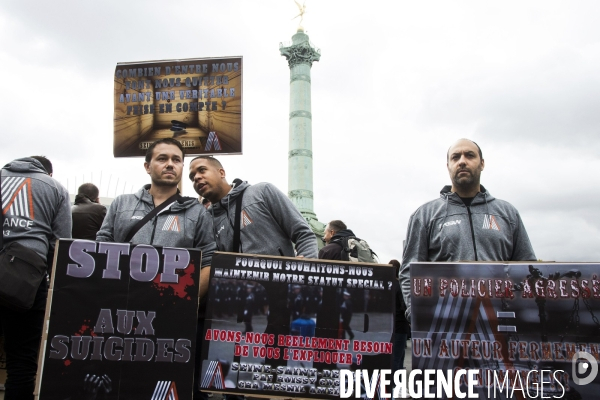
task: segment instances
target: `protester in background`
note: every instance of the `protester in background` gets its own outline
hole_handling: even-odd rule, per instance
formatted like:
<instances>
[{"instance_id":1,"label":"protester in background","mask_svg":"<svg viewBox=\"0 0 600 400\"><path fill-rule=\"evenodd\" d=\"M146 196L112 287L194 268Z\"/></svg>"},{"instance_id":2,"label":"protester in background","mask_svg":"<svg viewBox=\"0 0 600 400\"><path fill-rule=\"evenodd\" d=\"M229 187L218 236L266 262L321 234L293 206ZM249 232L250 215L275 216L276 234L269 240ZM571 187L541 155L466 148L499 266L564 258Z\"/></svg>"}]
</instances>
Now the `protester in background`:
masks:
<instances>
[{"instance_id":1,"label":"protester in background","mask_svg":"<svg viewBox=\"0 0 600 400\"><path fill-rule=\"evenodd\" d=\"M339 220L333 220L326 226L323 239L327 244L319 252L319 259L339 260L344 261L360 262L379 263L376 255L365 240L356 237L352 231L348 229L345 223Z\"/></svg>"},{"instance_id":2,"label":"protester in background","mask_svg":"<svg viewBox=\"0 0 600 400\"><path fill-rule=\"evenodd\" d=\"M341 254L343 247L340 240L344 237L355 237L354 233L348 229L345 223L340 220L333 220L327 224L323 239L326 244L319 252L318 258L321 259L338 260L342 260Z\"/></svg>"},{"instance_id":3,"label":"protester in background","mask_svg":"<svg viewBox=\"0 0 600 400\"><path fill-rule=\"evenodd\" d=\"M96 235L102 224L107 211L105 206L101 205L99 199L99 190L93 183L84 183L78 189L78 194L76 195L74 205L71 210L73 222L72 237L78 239L96 240Z\"/></svg>"},{"instance_id":4,"label":"protester in background","mask_svg":"<svg viewBox=\"0 0 600 400\"><path fill-rule=\"evenodd\" d=\"M447 153L447 168L453 185L443 187L440 198L422 205L410 218L407 231L400 276L400 283L407 307L407 318L410 318L411 307L410 298L410 263L420 261L536 261L535 255L518 211L510 203L493 197L480 183L480 175L484 168L484 161L481 149L475 142L467 139L460 139L450 147Z\"/></svg>"},{"instance_id":5,"label":"protester in background","mask_svg":"<svg viewBox=\"0 0 600 400\"><path fill-rule=\"evenodd\" d=\"M1 172L1 181L3 224L2 230L4 247L14 241L34 251L47 265L51 266L56 238L70 238L72 225L68 192L62 185L52 178L53 169L50 160L42 156L17 159L5 165ZM32 308L24 312L19 312L0 306L0 321L4 331L7 373L5 400L24 400L33 399L38 354L42 333L47 295L47 279L42 279Z\"/></svg>"},{"instance_id":6,"label":"protester in background","mask_svg":"<svg viewBox=\"0 0 600 400\"><path fill-rule=\"evenodd\" d=\"M147 149L144 166L151 179L151 184L145 186L136 193L118 196L110 206L96 240L103 241L125 242L128 235L134 226L157 208L164 208L144 224L130 239L131 243L186 248L199 247L202 232L200 228L200 218L206 211L198 199L179 195L178 185L181 179L184 161L184 150L179 141L171 138L165 138L156 141ZM207 240L202 249L202 267L200 275L200 304L198 314L197 349L201 346L210 268L209 268L215 241ZM206 393L200 393L197 381L194 386L194 399L207 399ZM196 369L199 374L200 351L196 351ZM195 374L196 381L199 376Z\"/></svg>"},{"instance_id":7,"label":"protester in background","mask_svg":"<svg viewBox=\"0 0 600 400\"><path fill-rule=\"evenodd\" d=\"M392 368L394 372L401 369L404 369L404 363L406 342L410 334L410 326L405 316L406 306L399 284L400 261L393 259L389 263L394 267L396 279L393 282L392 290L395 290L395 318L393 340L393 361Z\"/></svg>"}]
</instances>

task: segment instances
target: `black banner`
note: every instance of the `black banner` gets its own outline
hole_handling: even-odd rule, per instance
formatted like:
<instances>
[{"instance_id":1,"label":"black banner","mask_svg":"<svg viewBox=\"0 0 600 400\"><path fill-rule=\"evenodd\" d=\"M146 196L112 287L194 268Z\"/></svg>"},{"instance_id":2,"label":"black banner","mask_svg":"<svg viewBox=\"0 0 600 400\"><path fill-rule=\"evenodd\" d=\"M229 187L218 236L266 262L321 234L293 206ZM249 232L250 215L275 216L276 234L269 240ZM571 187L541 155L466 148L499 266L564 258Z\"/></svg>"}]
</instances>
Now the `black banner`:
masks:
<instances>
[{"instance_id":1,"label":"black banner","mask_svg":"<svg viewBox=\"0 0 600 400\"><path fill-rule=\"evenodd\" d=\"M480 371L477 390L481 398L548 398L597 399L600 386L597 363L600 359L600 282L598 278L599 264L516 263L411 263L412 330L413 368L450 370L475 369Z\"/></svg>"},{"instance_id":2,"label":"black banner","mask_svg":"<svg viewBox=\"0 0 600 400\"><path fill-rule=\"evenodd\" d=\"M192 398L196 327L197 323L198 289L201 255L199 250L161 247L123 243L106 243L83 240L59 240L47 310L49 324L40 359L37 388L41 399L163 399L173 395L180 400Z\"/></svg>"},{"instance_id":3,"label":"black banner","mask_svg":"<svg viewBox=\"0 0 600 400\"><path fill-rule=\"evenodd\" d=\"M276 257L227 253L216 253L213 257L205 329L203 335L202 353L203 363L200 376L201 385L205 390L274 397L325 398L339 398L339 370L344 369L372 369L391 368L394 294L392 287L395 271L388 265L339 262L327 260Z\"/></svg>"}]
</instances>

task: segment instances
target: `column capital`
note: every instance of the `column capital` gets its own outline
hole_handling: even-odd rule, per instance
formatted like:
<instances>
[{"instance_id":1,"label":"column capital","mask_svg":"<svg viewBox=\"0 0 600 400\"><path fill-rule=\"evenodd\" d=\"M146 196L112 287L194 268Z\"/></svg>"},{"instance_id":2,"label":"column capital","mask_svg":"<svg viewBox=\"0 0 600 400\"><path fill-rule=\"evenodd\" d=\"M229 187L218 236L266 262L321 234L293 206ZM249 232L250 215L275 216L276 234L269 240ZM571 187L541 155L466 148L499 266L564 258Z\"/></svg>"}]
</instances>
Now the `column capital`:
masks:
<instances>
[{"instance_id":1,"label":"column capital","mask_svg":"<svg viewBox=\"0 0 600 400\"><path fill-rule=\"evenodd\" d=\"M288 61L288 66L291 68L297 65L302 64L306 64L311 67L313 62L320 60L321 53L319 49L312 47L308 41L295 44L286 47L282 46L281 45L280 50L281 55L285 57Z\"/></svg>"}]
</instances>

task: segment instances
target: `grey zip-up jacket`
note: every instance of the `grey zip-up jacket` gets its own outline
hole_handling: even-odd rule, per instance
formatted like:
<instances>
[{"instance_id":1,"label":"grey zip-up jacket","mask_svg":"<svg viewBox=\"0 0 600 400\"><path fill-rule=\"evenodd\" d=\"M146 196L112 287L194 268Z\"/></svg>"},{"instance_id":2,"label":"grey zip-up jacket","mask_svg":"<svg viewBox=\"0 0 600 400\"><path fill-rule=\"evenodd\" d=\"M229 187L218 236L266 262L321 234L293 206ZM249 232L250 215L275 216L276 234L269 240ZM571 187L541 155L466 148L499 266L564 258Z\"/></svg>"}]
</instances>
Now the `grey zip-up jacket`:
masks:
<instances>
[{"instance_id":1,"label":"grey zip-up jacket","mask_svg":"<svg viewBox=\"0 0 600 400\"><path fill-rule=\"evenodd\" d=\"M31 158L21 158L8 163L2 170L2 211L6 213L4 217L3 236L5 245L13 241L17 241L21 244L33 250L46 261L49 250L54 249L56 238L71 238L72 223L70 202L67 190L58 182L49 175L38 160Z\"/></svg>"},{"instance_id":2,"label":"grey zip-up jacket","mask_svg":"<svg viewBox=\"0 0 600 400\"><path fill-rule=\"evenodd\" d=\"M297 255L302 255L308 258L317 258L317 244L315 235L294 205L283 193L270 183L260 183L253 185L244 182L234 186L230 192L219 203L211 205L206 213L200 217L204 220L202 227L211 226L212 231L210 236L207 228L202 230L202 244L215 241L219 251L233 251L233 228L235 220L236 199L243 189L240 238L241 245L239 251L243 253L295 257L294 244Z\"/></svg>"},{"instance_id":3,"label":"grey zip-up jacket","mask_svg":"<svg viewBox=\"0 0 600 400\"><path fill-rule=\"evenodd\" d=\"M535 261L536 257L519 214L515 207L509 203L495 198L481 186L481 192L477 193L470 207L466 207L460 197L451 191L451 186L445 186L440 193L440 198L427 203L420 207L410 218L407 231L400 274L400 283L407 307L407 317L410 317L410 263L420 261L424 262L431 261L449 262L454 261Z\"/></svg>"},{"instance_id":4,"label":"grey zip-up jacket","mask_svg":"<svg viewBox=\"0 0 600 400\"><path fill-rule=\"evenodd\" d=\"M197 198L185 197L174 202L145 224L133 237L131 242L135 244L146 244L169 247L192 248L199 247L201 233L200 224L200 216L206 212L205 208L200 204ZM101 227L96 236L96 241L111 242L124 242L127 235L134 225L154 208L153 199L149 192L149 183L134 194L119 195L111 204ZM202 266L210 265L214 244L207 243L202 250Z\"/></svg>"}]
</instances>

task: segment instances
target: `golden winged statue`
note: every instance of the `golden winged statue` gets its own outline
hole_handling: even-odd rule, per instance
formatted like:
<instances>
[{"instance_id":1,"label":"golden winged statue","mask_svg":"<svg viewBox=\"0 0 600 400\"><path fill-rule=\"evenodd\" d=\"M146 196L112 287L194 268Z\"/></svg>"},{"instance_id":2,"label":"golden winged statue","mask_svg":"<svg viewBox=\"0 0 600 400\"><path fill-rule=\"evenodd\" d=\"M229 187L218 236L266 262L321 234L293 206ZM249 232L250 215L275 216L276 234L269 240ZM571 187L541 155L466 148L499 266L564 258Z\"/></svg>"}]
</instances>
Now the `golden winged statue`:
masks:
<instances>
[{"instance_id":1,"label":"golden winged statue","mask_svg":"<svg viewBox=\"0 0 600 400\"><path fill-rule=\"evenodd\" d=\"M302 29L302 27L303 17L306 11L306 7L305 2L301 5L297 0L294 0L299 10L299 14L293 18L291 19L293 20L299 17L300 17L299 25L298 28L301 29Z\"/></svg>"}]
</instances>

